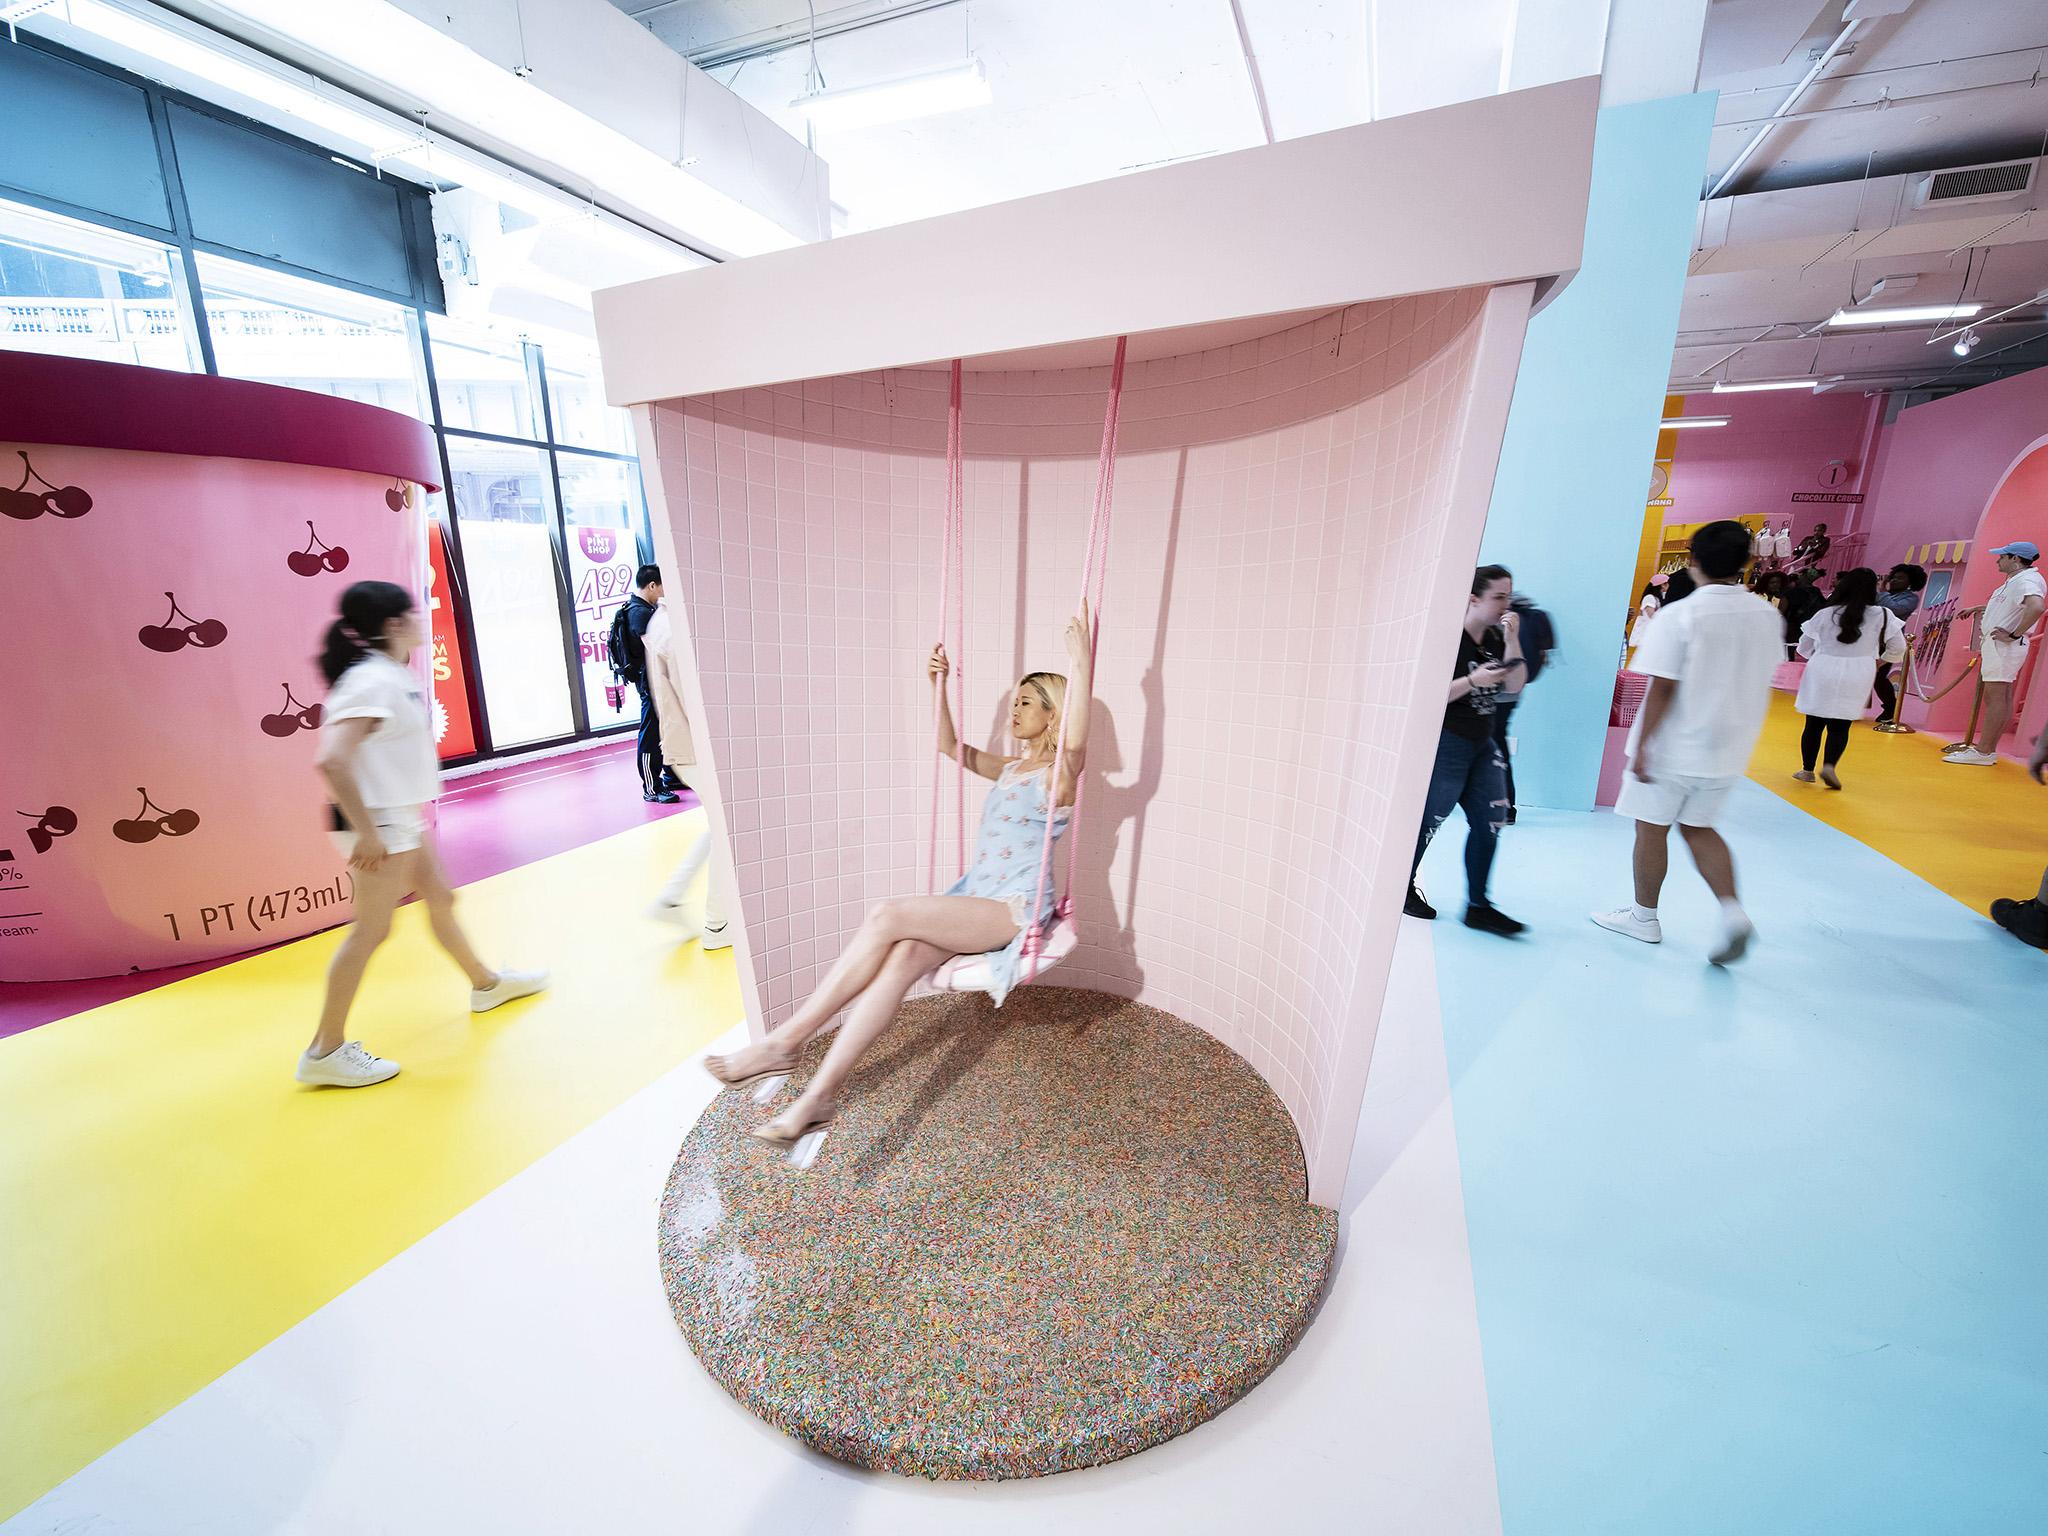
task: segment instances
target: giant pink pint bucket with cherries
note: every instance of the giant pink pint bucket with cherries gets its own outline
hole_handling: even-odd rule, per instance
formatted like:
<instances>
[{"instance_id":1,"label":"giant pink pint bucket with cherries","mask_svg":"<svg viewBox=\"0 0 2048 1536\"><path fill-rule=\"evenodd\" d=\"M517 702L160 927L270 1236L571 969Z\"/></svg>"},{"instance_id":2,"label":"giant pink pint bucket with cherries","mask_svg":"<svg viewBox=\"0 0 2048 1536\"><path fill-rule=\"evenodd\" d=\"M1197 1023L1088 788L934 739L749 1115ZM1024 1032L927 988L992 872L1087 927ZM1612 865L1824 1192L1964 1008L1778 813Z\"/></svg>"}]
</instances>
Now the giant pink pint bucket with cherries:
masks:
<instances>
[{"instance_id":1,"label":"giant pink pint bucket with cherries","mask_svg":"<svg viewBox=\"0 0 2048 1536\"><path fill-rule=\"evenodd\" d=\"M431 433L413 418L304 391L79 360L0 352L0 825L0 981L52 980L127 973L227 956L331 926L349 916L353 886L327 833L325 793L314 765L324 685L314 659L341 592L356 579L387 579L424 595L427 568L423 487L439 480Z\"/></svg>"}]
</instances>

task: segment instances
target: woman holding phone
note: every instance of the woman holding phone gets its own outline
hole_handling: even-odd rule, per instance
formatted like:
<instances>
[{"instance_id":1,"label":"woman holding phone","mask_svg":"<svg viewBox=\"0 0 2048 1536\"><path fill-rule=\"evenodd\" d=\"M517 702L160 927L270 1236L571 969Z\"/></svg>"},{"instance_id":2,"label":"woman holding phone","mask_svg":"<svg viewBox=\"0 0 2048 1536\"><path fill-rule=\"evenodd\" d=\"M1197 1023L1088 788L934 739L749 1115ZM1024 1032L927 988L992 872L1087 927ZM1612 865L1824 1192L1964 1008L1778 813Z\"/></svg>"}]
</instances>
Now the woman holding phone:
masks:
<instances>
[{"instance_id":1,"label":"woman holding phone","mask_svg":"<svg viewBox=\"0 0 2048 1536\"><path fill-rule=\"evenodd\" d=\"M1469 903L1464 918L1467 927L1504 936L1518 935L1527 926L1495 908L1487 897L1488 879L1507 809L1504 766L1494 735L1494 716L1502 687L1525 670L1519 640L1519 616L1509 609L1513 578L1505 567L1484 564L1476 569L1453 672L1404 909L1406 915L1428 919L1437 915L1414 881L1432 837L1456 805L1463 808L1468 825L1465 859Z\"/></svg>"}]
</instances>

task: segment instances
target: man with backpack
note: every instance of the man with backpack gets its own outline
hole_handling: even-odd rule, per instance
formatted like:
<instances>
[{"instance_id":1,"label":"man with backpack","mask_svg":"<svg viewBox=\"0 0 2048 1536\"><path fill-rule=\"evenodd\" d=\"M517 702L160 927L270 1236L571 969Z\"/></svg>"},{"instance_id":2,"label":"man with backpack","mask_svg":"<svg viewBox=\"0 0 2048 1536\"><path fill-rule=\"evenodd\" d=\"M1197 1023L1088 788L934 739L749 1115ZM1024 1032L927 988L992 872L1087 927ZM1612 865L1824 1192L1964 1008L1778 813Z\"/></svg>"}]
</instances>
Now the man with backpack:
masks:
<instances>
[{"instance_id":1,"label":"man with backpack","mask_svg":"<svg viewBox=\"0 0 2048 1536\"><path fill-rule=\"evenodd\" d=\"M1518 617L1522 667L1512 671L1497 696L1494 719L1494 738L1502 763L1506 797L1505 825L1516 825L1517 802L1509 737L1509 722L1524 689L1539 676L1557 644L1554 624L1549 615L1523 593L1515 592L1510 596L1509 613Z\"/></svg>"},{"instance_id":2,"label":"man with backpack","mask_svg":"<svg viewBox=\"0 0 2048 1536\"><path fill-rule=\"evenodd\" d=\"M630 682L639 693L641 709L636 755L645 802L675 804L680 798L665 782L666 769L661 749L659 717L647 675L645 635L664 594L659 566L647 564L638 567L635 578L636 593L615 613L608 639L608 651L613 672L623 682Z\"/></svg>"}]
</instances>

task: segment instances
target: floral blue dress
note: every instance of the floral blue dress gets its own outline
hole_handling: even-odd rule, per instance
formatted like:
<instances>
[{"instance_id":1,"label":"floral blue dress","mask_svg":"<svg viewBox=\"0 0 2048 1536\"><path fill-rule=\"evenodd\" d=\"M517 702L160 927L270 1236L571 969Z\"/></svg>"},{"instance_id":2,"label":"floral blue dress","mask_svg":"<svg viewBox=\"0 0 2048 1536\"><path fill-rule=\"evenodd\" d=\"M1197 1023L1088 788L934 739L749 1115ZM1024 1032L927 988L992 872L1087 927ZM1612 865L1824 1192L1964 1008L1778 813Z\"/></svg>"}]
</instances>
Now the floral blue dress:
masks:
<instances>
[{"instance_id":1,"label":"floral blue dress","mask_svg":"<svg viewBox=\"0 0 2048 1536\"><path fill-rule=\"evenodd\" d=\"M944 894L980 897L1005 902L1020 930L1004 948L988 952L992 999L999 1007L1016 981L1037 884L1047 818L1049 768L1027 773L1012 764L1004 769L985 801L971 866ZM1048 873L1047 886L1037 919L1049 926L1055 909L1057 865ZM1053 818L1055 848L1069 821L1071 807L1059 807Z\"/></svg>"}]
</instances>

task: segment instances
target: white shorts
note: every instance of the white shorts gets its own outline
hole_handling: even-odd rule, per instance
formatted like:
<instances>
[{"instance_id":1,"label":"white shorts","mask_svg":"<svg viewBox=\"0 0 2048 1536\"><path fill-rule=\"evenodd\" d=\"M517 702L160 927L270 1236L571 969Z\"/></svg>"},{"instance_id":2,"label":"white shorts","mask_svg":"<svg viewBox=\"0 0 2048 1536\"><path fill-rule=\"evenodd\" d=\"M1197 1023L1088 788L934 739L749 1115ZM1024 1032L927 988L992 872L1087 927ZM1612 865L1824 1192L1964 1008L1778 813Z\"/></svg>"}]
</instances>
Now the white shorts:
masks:
<instances>
[{"instance_id":1,"label":"white shorts","mask_svg":"<svg viewBox=\"0 0 2048 1536\"><path fill-rule=\"evenodd\" d=\"M1981 645L1981 678L1986 683L2012 682L2016 680L2027 653L2028 642L2024 637L2007 641L1998 641L1986 635Z\"/></svg>"},{"instance_id":2,"label":"white shorts","mask_svg":"<svg viewBox=\"0 0 2048 1536\"><path fill-rule=\"evenodd\" d=\"M421 847L426 826L426 809L423 805L402 807L374 807L370 809L378 835L389 855L416 850ZM335 845L345 859L353 854L356 834L352 831L332 831L330 835Z\"/></svg>"},{"instance_id":3,"label":"white shorts","mask_svg":"<svg viewBox=\"0 0 2048 1536\"><path fill-rule=\"evenodd\" d=\"M1658 773L1654 781L1645 783L1630 771L1626 773L1614 809L1616 814L1642 822L1667 827L1675 824L1706 829L1714 826L1729 792L1740 776L1713 778Z\"/></svg>"}]
</instances>

